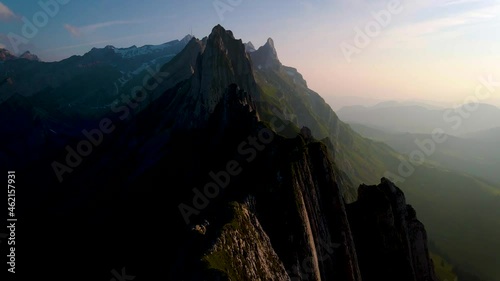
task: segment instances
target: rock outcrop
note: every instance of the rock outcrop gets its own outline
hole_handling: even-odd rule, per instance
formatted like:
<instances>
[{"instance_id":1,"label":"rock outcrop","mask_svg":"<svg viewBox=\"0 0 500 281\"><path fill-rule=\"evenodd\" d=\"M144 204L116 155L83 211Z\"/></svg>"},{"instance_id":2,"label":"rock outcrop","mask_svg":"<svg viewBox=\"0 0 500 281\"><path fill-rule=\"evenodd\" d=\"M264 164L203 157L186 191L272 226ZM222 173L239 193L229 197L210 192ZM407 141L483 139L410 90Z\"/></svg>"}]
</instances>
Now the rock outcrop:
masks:
<instances>
[{"instance_id":1,"label":"rock outcrop","mask_svg":"<svg viewBox=\"0 0 500 281\"><path fill-rule=\"evenodd\" d=\"M417 220L415 211L411 206L406 204L405 196L401 190L384 177L378 186L369 186L363 185L359 187L358 200L348 206L348 212L352 229L360 266L362 272L363 280L393 280L436 281L433 267L427 247L427 235L422 223Z\"/></svg>"},{"instance_id":2,"label":"rock outcrop","mask_svg":"<svg viewBox=\"0 0 500 281\"><path fill-rule=\"evenodd\" d=\"M19 58L24 59L30 60L33 61L40 61L39 57L37 55L33 54L28 51L25 52L19 56Z\"/></svg>"},{"instance_id":3,"label":"rock outcrop","mask_svg":"<svg viewBox=\"0 0 500 281\"><path fill-rule=\"evenodd\" d=\"M6 49L0 48L0 62L3 61L13 60L17 58L16 56L11 53L11 52Z\"/></svg>"},{"instance_id":4,"label":"rock outcrop","mask_svg":"<svg viewBox=\"0 0 500 281\"><path fill-rule=\"evenodd\" d=\"M252 280L267 281L286 281L290 279L283 264L274 250L270 240L266 233L262 228L255 214L252 212L247 204L234 203L231 207L233 214L232 222L223 227L220 235L213 246L203 258L209 264L210 268L218 270L224 273L221 275L229 280L254 281Z\"/></svg>"},{"instance_id":5,"label":"rock outcrop","mask_svg":"<svg viewBox=\"0 0 500 281\"><path fill-rule=\"evenodd\" d=\"M230 280L375 280L436 281L432 261L429 257L425 228L416 218L415 210L407 204L403 192L391 182L383 178L379 186L359 186L359 199L350 205L345 203L335 176L336 168L325 145L312 139L306 143L303 133L294 139L283 139L279 137L261 154L261 160L247 167L248 176L227 187L231 195L226 200L252 197L252 204L233 202L237 207L233 219L211 233L218 233L215 244L205 256L211 268L215 268ZM284 266L288 275L284 276L281 270L270 275L270 268L280 268ZM242 261L242 257L247 257L246 264ZM309 133L306 127L302 131ZM249 216L256 219L250 221Z\"/></svg>"},{"instance_id":6,"label":"rock outcrop","mask_svg":"<svg viewBox=\"0 0 500 281\"><path fill-rule=\"evenodd\" d=\"M277 52L275 48L273 39L269 38L264 46L261 47L255 51L250 53L254 64L258 69L266 68L270 68L277 69L281 66L281 64L278 58Z\"/></svg>"}]
</instances>

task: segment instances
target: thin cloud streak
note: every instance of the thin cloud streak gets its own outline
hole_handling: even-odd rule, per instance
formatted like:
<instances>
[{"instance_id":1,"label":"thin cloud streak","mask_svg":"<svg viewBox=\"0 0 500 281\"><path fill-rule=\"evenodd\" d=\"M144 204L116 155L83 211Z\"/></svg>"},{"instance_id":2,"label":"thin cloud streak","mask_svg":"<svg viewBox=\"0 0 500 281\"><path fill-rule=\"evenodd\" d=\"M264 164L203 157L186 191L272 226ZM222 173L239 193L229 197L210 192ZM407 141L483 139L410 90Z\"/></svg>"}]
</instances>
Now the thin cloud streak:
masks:
<instances>
[{"instance_id":1,"label":"thin cloud streak","mask_svg":"<svg viewBox=\"0 0 500 281\"><path fill-rule=\"evenodd\" d=\"M64 24L64 28L74 37L79 37L81 34L80 29L76 27L68 24Z\"/></svg>"},{"instance_id":2,"label":"thin cloud streak","mask_svg":"<svg viewBox=\"0 0 500 281\"><path fill-rule=\"evenodd\" d=\"M11 9L1 2L0 3L0 21L7 22L16 19L17 17Z\"/></svg>"},{"instance_id":3,"label":"thin cloud streak","mask_svg":"<svg viewBox=\"0 0 500 281\"><path fill-rule=\"evenodd\" d=\"M89 34L94 32L102 28L118 25L124 25L138 23L142 22L140 21L108 21L110 22L105 22L88 25L80 27L78 27L68 24L64 24L64 28L74 37L79 37L85 34Z\"/></svg>"},{"instance_id":4,"label":"thin cloud streak","mask_svg":"<svg viewBox=\"0 0 500 281\"><path fill-rule=\"evenodd\" d=\"M419 47L425 46L425 38L434 35L457 37L461 35L460 30L467 27L474 25L486 23L490 23L496 19L497 15L500 11L500 4L496 3L486 7L482 7L452 15L444 18L436 19L429 19L425 21L410 23L400 27L396 27L388 31L388 35L380 45L383 48L389 48L400 47L403 45L406 47L412 46ZM477 2L474 0L458 0L452 2L454 3Z\"/></svg>"},{"instance_id":5,"label":"thin cloud streak","mask_svg":"<svg viewBox=\"0 0 500 281\"><path fill-rule=\"evenodd\" d=\"M445 1L445 2L440 5L442 6L449 6L454 5L465 4L481 2L483 0L448 0L450 1Z\"/></svg>"}]
</instances>

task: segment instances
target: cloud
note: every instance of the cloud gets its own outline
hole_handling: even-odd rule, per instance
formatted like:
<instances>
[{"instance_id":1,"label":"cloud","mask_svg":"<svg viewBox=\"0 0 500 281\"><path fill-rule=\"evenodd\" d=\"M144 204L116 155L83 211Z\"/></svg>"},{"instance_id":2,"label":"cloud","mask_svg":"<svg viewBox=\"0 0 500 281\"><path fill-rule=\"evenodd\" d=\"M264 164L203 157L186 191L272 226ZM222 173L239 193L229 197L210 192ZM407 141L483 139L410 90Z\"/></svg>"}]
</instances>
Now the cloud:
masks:
<instances>
[{"instance_id":1,"label":"cloud","mask_svg":"<svg viewBox=\"0 0 500 281\"><path fill-rule=\"evenodd\" d=\"M0 3L0 21L9 21L13 19L15 19L18 17L10 10L11 9L1 2Z\"/></svg>"},{"instance_id":2,"label":"cloud","mask_svg":"<svg viewBox=\"0 0 500 281\"><path fill-rule=\"evenodd\" d=\"M500 11L500 4L494 3L488 5L474 8L458 10L458 12L450 13L446 16L439 18L431 18L416 22L412 22L399 26L395 27L388 32L387 40L381 46L387 48L398 47L402 45L420 47L426 46L426 37L439 35L442 38L455 38L460 37L466 28L475 28L481 24L489 24L498 21L497 15ZM431 6L435 7L438 6L445 10L448 6L457 4L479 2L476 0L454 0L445 2L445 7L442 3Z\"/></svg>"},{"instance_id":3,"label":"cloud","mask_svg":"<svg viewBox=\"0 0 500 281\"><path fill-rule=\"evenodd\" d=\"M111 26L118 25L123 25L137 23L140 21L109 21L111 22L106 22L94 24L82 27L81 30L82 30L87 33L90 33L95 31L98 29Z\"/></svg>"},{"instance_id":4,"label":"cloud","mask_svg":"<svg viewBox=\"0 0 500 281\"><path fill-rule=\"evenodd\" d=\"M80 29L76 27L68 24L64 24L64 28L74 37L79 37L81 34Z\"/></svg>"},{"instance_id":5,"label":"cloud","mask_svg":"<svg viewBox=\"0 0 500 281\"><path fill-rule=\"evenodd\" d=\"M110 21L108 22L104 22L78 27L68 24L64 24L64 28L74 37L79 37L83 35L84 34L89 34L94 32L99 29L112 26L118 25L122 25L138 23L141 21Z\"/></svg>"},{"instance_id":6,"label":"cloud","mask_svg":"<svg viewBox=\"0 0 500 281\"><path fill-rule=\"evenodd\" d=\"M441 4L441 6L447 6L461 4L465 4L474 3L482 1L483 0L448 0Z\"/></svg>"}]
</instances>

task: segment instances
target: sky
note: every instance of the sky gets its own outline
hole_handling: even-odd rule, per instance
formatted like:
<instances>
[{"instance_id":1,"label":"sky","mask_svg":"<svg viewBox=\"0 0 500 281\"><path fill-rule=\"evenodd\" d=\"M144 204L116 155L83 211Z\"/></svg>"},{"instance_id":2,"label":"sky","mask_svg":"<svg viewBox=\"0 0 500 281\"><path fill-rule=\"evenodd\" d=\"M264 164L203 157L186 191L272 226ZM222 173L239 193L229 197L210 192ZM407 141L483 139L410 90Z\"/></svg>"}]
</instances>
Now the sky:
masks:
<instances>
[{"instance_id":1,"label":"sky","mask_svg":"<svg viewBox=\"0 0 500 281\"><path fill-rule=\"evenodd\" d=\"M46 0L34 1L0 0L0 46L17 53L29 50L45 61L58 61L74 55L81 55L96 47L111 45L118 47L140 46L148 44L159 44L181 38L190 33L199 39L207 36L216 24L220 24L245 42L252 41L256 47L263 45L269 37L273 38L280 59L283 64L297 68L308 82L309 87L324 97L330 104L345 97L355 97L359 100L430 100L453 106L471 100L483 77L500 82L500 0L391 0L387 1L375 0L158 0L135 1L131 0ZM500 105L500 87L496 91L479 101Z\"/></svg>"}]
</instances>

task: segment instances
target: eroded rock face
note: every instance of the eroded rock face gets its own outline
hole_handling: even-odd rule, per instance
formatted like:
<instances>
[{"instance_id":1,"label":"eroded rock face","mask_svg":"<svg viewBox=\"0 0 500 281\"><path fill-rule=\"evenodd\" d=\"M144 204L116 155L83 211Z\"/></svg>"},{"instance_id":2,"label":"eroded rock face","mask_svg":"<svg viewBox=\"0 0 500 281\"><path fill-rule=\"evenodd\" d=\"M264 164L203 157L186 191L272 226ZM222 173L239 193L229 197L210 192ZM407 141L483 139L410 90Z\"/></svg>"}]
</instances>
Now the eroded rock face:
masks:
<instances>
[{"instance_id":1,"label":"eroded rock face","mask_svg":"<svg viewBox=\"0 0 500 281\"><path fill-rule=\"evenodd\" d=\"M257 203L257 209L266 213L259 216L266 221L264 228L269 234L278 254L291 274L292 280L361 280L354 244L351 234L343 199L336 181L332 162L324 145L317 142L306 143L301 135L294 140L286 141L278 146L289 156L281 158L283 162L279 173L282 179L280 187L270 194L265 195L276 199L260 198L264 202Z\"/></svg>"},{"instance_id":2,"label":"eroded rock face","mask_svg":"<svg viewBox=\"0 0 500 281\"><path fill-rule=\"evenodd\" d=\"M269 68L278 69L281 65L281 64L278 58L277 52L275 48L273 39L269 38L264 46L260 47L257 51L251 52L251 56L254 64L256 66L260 69L265 68Z\"/></svg>"},{"instance_id":3,"label":"eroded rock face","mask_svg":"<svg viewBox=\"0 0 500 281\"><path fill-rule=\"evenodd\" d=\"M224 90L231 84L237 84L242 90L254 95L258 92L256 87L256 83L253 77L253 73L251 63L245 51L245 47L241 40L236 40L231 32L225 30L220 26L216 26L206 41L206 45L203 52L200 56L194 72L194 78L192 81L191 95L199 97L201 101L195 108L195 113L199 112L203 116L212 113L224 94Z\"/></svg>"},{"instance_id":4,"label":"eroded rock face","mask_svg":"<svg viewBox=\"0 0 500 281\"><path fill-rule=\"evenodd\" d=\"M161 70L168 75L155 91L154 97L163 95L163 99L169 99L167 114L171 115L171 119L175 119L175 127L185 129L199 128L205 125L218 104L222 100L230 85L237 85L241 91L256 99L260 96L253 74L252 65L249 57L245 50L245 46L241 40L235 39L231 31L226 30L219 25L214 27L210 35L202 40L192 39L184 50L170 63ZM168 89L178 86L174 93L168 93Z\"/></svg>"},{"instance_id":5,"label":"eroded rock face","mask_svg":"<svg viewBox=\"0 0 500 281\"><path fill-rule=\"evenodd\" d=\"M348 206L349 219L351 224L363 280L379 280L383 278L387 280L399 280L432 281L436 280L433 267L427 248L427 239L424 227L416 218L414 209L407 204L403 192L391 182L384 178L378 186L369 186L363 185L359 187L358 200Z\"/></svg>"},{"instance_id":6,"label":"eroded rock face","mask_svg":"<svg viewBox=\"0 0 500 281\"><path fill-rule=\"evenodd\" d=\"M248 205L235 203L233 207L234 214L231 223L225 226L216 241L213 247L204 258L212 267L225 273L225 279L230 280L246 280L250 281L257 280L266 281L270 280L275 281L286 281L290 280L283 264L274 250L266 233L262 228L259 221Z\"/></svg>"},{"instance_id":7,"label":"eroded rock face","mask_svg":"<svg viewBox=\"0 0 500 281\"><path fill-rule=\"evenodd\" d=\"M360 185L358 202L346 205L335 177L335 170L326 146L312 139L306 143L302 134L295 139L277 139L264 155L262 161L279 167L278 171L270 171L256 163L256 167L252 167L250 174L263 177L247 184L237 184L231 188L244 197L250 194L256 194L251 208L247 207L236 209L234 219L223 226L212 250L207 254L212 264L216 264L224 276L234 276L226 280L379 280L437 281L428 251L425 227L417 220L414 209L407 204L403 192L391 182L385 179L377 186ZM267 269L284 267L288 275ZM222 257L224 261L222 266L214 260ZM265 183L269 176L275 180ZM241 256L248 257L244 262Z\"/></svg>"},{"instance_id":8,"label":"eroded rock face","mask_svg":"<svg viewBox=\"0 0 500 281\"><path fill-rule=\"evenodd\" d=\"M415 276L416 280L433 281L437 280L434 269L433 263L429 256L427 233L423 224L416 217L416 213L412 206L408 204L408 218L407 216L408 224L408 231L410 244L410 248L412 256Z\"/></svg>"}]
</instances>

